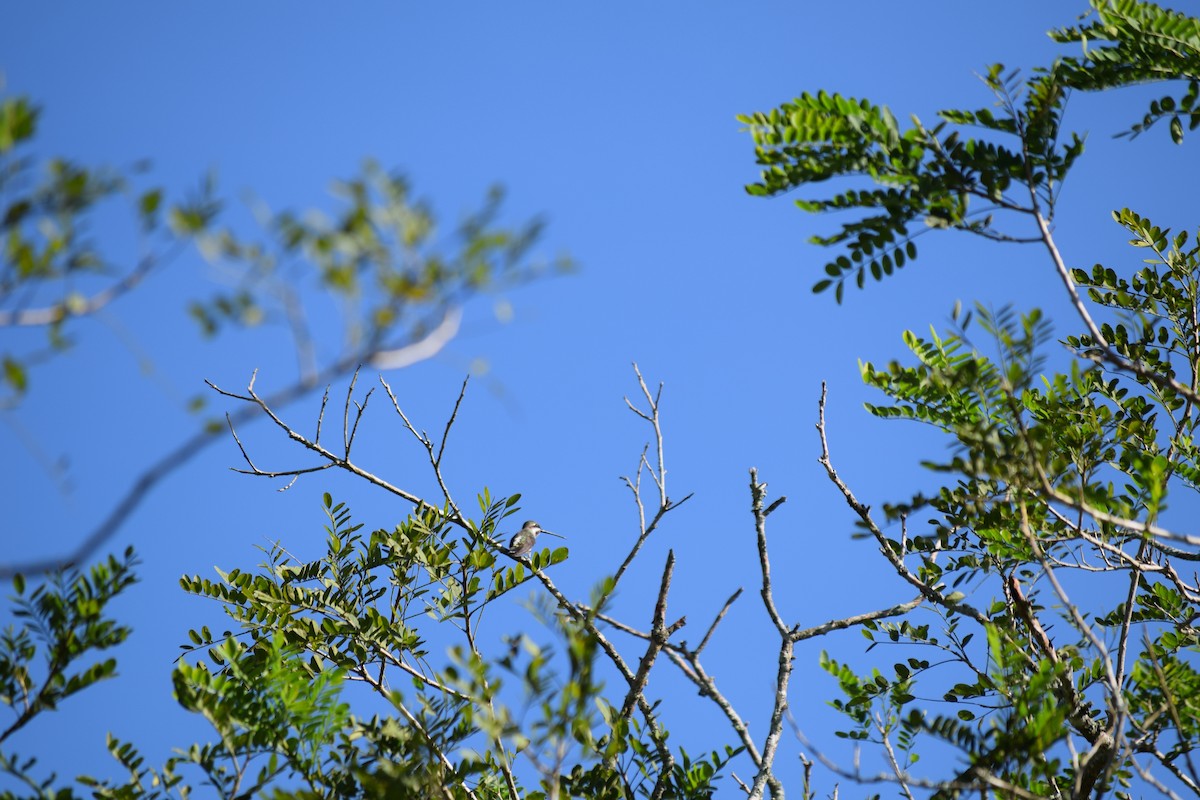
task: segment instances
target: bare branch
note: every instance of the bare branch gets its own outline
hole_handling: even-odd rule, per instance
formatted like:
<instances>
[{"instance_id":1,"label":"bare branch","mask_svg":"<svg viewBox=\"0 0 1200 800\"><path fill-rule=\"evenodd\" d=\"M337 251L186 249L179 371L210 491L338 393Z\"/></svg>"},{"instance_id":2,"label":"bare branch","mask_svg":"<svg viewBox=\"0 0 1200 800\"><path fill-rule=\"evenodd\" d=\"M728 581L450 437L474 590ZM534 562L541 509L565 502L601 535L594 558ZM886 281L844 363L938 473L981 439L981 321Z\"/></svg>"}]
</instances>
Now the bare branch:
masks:
<instances>
[{"instance_id":1,"label":"bare branch","mask_svg":"<svg viewBox=\"0 0 1200 800\"><path fill-rule=\"evenodd\" d=\"M775 606L771 584L770 566L766 540L765 525L766 516L763 509L763 502L766 491L766 484L758 482L756 469L752 468L750 472L750 487L752 499L752 510L755 520L762 585L760 593L769 616L780 634L786 638L790 635L789 629L782 619Z\"/></svg>"},{"instance_id":2,"label":"bare branch","mask_svg":"<svg viewBox=\"0 0 1200 800\"><path fill-rule=\"evenodd\" d=\"M961 600L952 601L940 591L913 573L904 563L871 515L869 507L861 503L839 476L832 464L826 435L825 418L826 386L823 382L819 405L819 419L817 427L821 445L821 455L818 460L824 467L830 480L878 543L881 552L901 577L913 586L927 599L937 605L967 616L986 628L990 623L989 618L973 606Z\"/></svg>"},{"instance_id":3,"label":"bare branch","mask_svg":"<svg viewBox=\"0 0 1200 800\"><path fill-rule=\"evenodd\" d=\"M402 420L406 428L424 448L443 497L451 510L452 517L460 524L465 524L462 514L452 496L441 470L441 461L445 446L452 426L455 421L468 384L469 376L464 381L450 417L446 424L440 446L435 456L433 442L427 433L417 431L402 409L391 387L381 376L380 381L392 402L395 410Z\"/></svg>"},{"instance_id":4,"label":"bare branch","mask_svg":"<svg viewBox=\"0 0 1200 800\"><path fill-rule=\"evenodd\" d=\"M316 431L314 441L320 443L321 432L329 397L329 386L327 386L323 394L317 420Z\"/></svg>"},{"instance_id":5,"label":"bare branch","mask_svg":"<svg viewBox=\"0 0 1200 800\"><path fill-rule=\"evenodd\" d=\"M756 469L750 468L750 488L762 583L761 596L769 617L779 633L781 640L775 684L775 695L762 755L750 794L751 800L760 800L768 784L776 800L783 800L783 787L773 773L773 765L788 706L788 687L791 674L795 641L775 606L771 582L770 566L766 538L766 512L763 505L767 487L766 482L759 482Z\"/></svg>"},{"instance_id":6,"label":"bare branch","mask_svg":"<svg viewBox=\"0 0 1200 800\"><path fill-rule=\"evenodd\" d=\"M886 608L857 615L828 621L823 624L804 629L794 629L788 634L795 642L825 635L831 632L857 626L866 622L903 615L919 607L925 600L924 596L919 595L912 600Z\"/></svg>"},{"instance_id":7,"label":"bare branch","mask_svg":"<svg viewBox=\"0 0 1200 800\"><path fill-rule=\"evenodd\" d=\"M466 392L470 377L468 374L464 379L458 396L456 400L451 414L447 421L434 463L435 468L439 469L451 429L457 417L458 412Z\"/></svg>"},{"instance_id":8,"label":"bare branch","mask_svg":"<svg viewBox=\"0 0 1200 800\"><path fill-rule=\"evenodd\" d=\"M75 547L64 555L0 565L0 580L10 579L16 574L34 574L63 568L86 561L121 528L153 488L165 478L188 463L200 452L218 440L218 429L206 427L184 440L140 473L106 517ZM443 323L416 342L391 351L379 351L381 363L376 364L375 348L366 347L335 361L319 372L302 374L296 382L263 400L268 407L281 408L358 367L365 360L383 369L397 368L433 356L457 331L462 311L452 306L447 309ZM368 473L362 473L362 477L413 503L422 502L416 496L393 487ZM258 416L260 409L252 405L230 415L231 424L240 425ZM211 387L223 395L246 401L251 399L224 392L209 382ZM407 362L402 359L388 360L386 355L407 353ZM314 444L319 444L320 421Z\"/></svg>"},{"instance_id":9,"label":"bare branch","mask_svg":"<svg viewBox=\"0 0 1200 800\"><path fill-rule=\"evenodd\" d=\"M274 410L270 401L265 400L256 393L254 386L257 375L256 371L248 386L246 395L239 395L222 389L211 383L207 382L214 390L223 395L251 403L266 414L274 424L290 438L321 457L332 465L344 469L393 494L402 498L415 505L435 507L420 497L393 485L358 466L344 457L336 455L323 446L302 436L282 420ZM345 435L348 441L349 433ZM460 521L456 524L464 524Z\"/></svg>"},{"instance_id":10,"label":"bare branch","mask_svg":"<svg viewBox=\"0 0 1200 800\"><path fill-rule=\"evenodd\" d=\"M724 617L733 603L739 598L743 591L740 586L729 598L715 618L706 632L700 643L693 652L697 657L707 644L718 625Z\"/></svg>"},{"instance_id":11,"label":"bare branch","mask_svg":"<svg viewBox=\"0 0 1200 800\"><path fill-rule=\"evenodd\" d=\"M635 684L636 676L629 668L621 654L596 625L594 616L590 614L582 607L569 601L543 571L538 570L533 574L571 618L582 625L595 638L597 643L631 688ZM655 800L661 797L665 787L665 781L675 764L673 755L667 746L664 733L651 705L639 694L636 702L651 737L655 744L660 768L659 778L651 795Z\"/></svg>"},{"instance_id":12,"label":"bare branch","mask_svg":"<svg viewBox=\"0 0 1200 800\"><path fill-rule=\"evenodd\" d=\"M673 573L675 561L673 551L669 551L654 612L649 645L640 662L639 667L621 708L620 717L628 719L638 698L643 696L650 671L658 654L667 643L671 634L685 624L685 618L681 618L668 628L665 623L666 601Z\"/></svg>"},{"instance_id":13,"label":"bare branch","mask_svg":"<svg viewBox=\"0 0 1200 800\"><path fill-rule=\"evenodd\" d=\"M665 455L659 412L663 387L661 382L656 393L651 393L636 363L632 366L643 394L648 404L649 411L644 412L637 408L626 396L625 403L636 415L650 423L654 434L656 449L657 467L650 465L646 456L649 444L643 448L635 478L623 477L623 482L631 489L638 512L639 535L626 557L614 574L610 590L606 596L612 593L648 538L668 512L680 506L692 497L690 493L678 502L672 502L667 495L665 479L666 474ZM645 504L641 495L641 478L643 469L649 472L659 491L659 501L657 510L647 525Z\"/></svg>"},{"instance_id":14,"label":"bare branch","mask_svg":"<svg viewBox=\"0 0 1200 800\"><path fill-rule=\"evenodd\" d=\"M348 456L350 445L349 412L351 406L353 402L353 392L360 372L360 368L356 368L347 387L346 399L343 408L343 453Z\"/></svg>"},{"instance_id":15,"label":"bare branch","mask_svg":"<svg viewBox=\"0 0 1200 800\"><path fill-rule=\"evenodd\" d=\"M750 795L751 800L761 800L766 786L770 784L772 788L772 793L776 800L782 800L782 789L772 770L788 707L788 690L794 652L794 641L786 634L781 637L775 686L775 695L771 714L768 724L768 732L763 748L761 762Z\"/></svg>"}]
</instances>

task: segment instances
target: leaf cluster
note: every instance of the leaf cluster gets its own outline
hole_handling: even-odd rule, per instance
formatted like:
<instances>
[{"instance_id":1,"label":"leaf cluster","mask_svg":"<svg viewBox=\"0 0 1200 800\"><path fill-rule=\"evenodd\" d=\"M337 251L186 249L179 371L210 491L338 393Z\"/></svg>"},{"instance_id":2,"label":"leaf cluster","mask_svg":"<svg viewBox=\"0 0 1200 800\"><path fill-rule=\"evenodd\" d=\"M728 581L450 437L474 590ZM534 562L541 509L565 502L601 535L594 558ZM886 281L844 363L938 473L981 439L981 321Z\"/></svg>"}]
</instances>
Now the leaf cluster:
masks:
<instances>
[{"instance_id":1,"label":"leaf cluster","mask_svg":"<svg viewBox=\"0 0 1200 800\"><path fill-rule=\"evenodd\" d=\"M997 99L997 109L941 110L939 123L928 128L915 117L903 128L889 109L866 101L827 93L805 94L772 110L738 117L754 139L756 160L763 168L758 182L746 186L752 196L773 196L834 179L866 179L874 188L848 188L825 198L796 200L796 205L806 212L857 211L863 215L832 234L811 238L816 245L843 247L846 253L825 264L826 276L813 287L816 293L833 287L840 303L847 280L862 288L867 275L878 281L916 258L916 238L929 229L953 229L1001 240L1015 240L995 224L994 213L1033 214L1043 205L1052 210L1059 186L1083 150L1083 140L1078 134L1059 144L1065 91L1054 71L1043 71L1021 84L1018 74L996 63L987 70L984 81ZM965 135L970 127L982 130L982 136Z\"/></svg>"},{"instance_id":2,"label":"leaf cluster","mask_svg":"<svg viewBox=\"0 0 1200 800\"><path fill-rule=\"evenodd\" d=\"M1080 44L1084 55L1063 58L1057 66L1065 86L1085 91L1098 91L1160 81L1186 82L1186 89L1178 98L1170 95L1151 101L1148 112L1141 121L1120 135L1134 138L1162 120L1167 119L1171 138L1177 144L1182 143L1185 123L1189 131L1200 125L1200 109L1196 103L1200 88L1200 20L1183 13L1138 0L1091 0L1091 11L1080 24L1054 30L1049 33L1056 42Z\"/></svg>"},{"instance_id":3,"label":"leaf cluster","mask_svg":"<svg viewBox=\"0 0 1200 800\"><path fill-rule=\"evenodd\" d=\"M0 745L39 715L56 709L69 698L116 674L117 663L114 657L93 658L93 654L112 649L127 639L132 629L113 620L107 608L111 601L136 581L137 559L130 548L121 557L111 556L86 571L66 570L44 578L31 588L20 574L13 579L13 615L18 624L8 625L0 636L0 702L12 711L14 718L0 730ZM0 768L42 796L52 796L55 776L40 780L33 777L36 758L23 758L15 752L0 751Z\"/></svg>"}]
</instances>

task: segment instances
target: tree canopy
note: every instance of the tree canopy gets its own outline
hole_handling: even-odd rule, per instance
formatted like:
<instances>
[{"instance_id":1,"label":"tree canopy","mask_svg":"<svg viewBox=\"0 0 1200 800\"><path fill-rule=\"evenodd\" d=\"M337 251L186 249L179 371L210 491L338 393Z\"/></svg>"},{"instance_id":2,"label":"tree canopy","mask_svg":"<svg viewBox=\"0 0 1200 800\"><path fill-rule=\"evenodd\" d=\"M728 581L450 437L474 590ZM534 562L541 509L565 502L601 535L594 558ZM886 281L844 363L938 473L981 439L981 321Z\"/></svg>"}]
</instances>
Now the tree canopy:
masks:
<instances>
[{"instance_id":1,"label":"tree canopy","mask_svg":"<svg viewBox=\"0 0 1200 800\"><path fill-rule=\"evenodd\" d=\"M623 479L638 511L638 531L581 597L554 580L572 545L540 540L526 556L508 550L505 536L523 516L520 496L455 485L446 468L447 446L469 392L466 380L434 436L410 417L387 379L369 380L357 364L394 358L428 340L465 293L534 275L525 257L538 228L495 230L489 209L468 219L450 256L428 249L429 218L399 179L373 167L344 187L349 209L330 226L285 213L270 220L271 250L216 231L210 195L171 208L164 238L192 238L245 269L247 292L193 307L206 327L244 318L270 299L287 306L280 254L298 254L347 305L348 351L324 367L302 358L299 383L279 393L211 385L248 476L287 482L343 471L411 509L396 526L367 530L346 500L323 494L324 553L300 559L280 540L264 548L264 563L184 576L182 590L220 605L228 628L194 627L173 674L177 702L212 725L212 741L181 746L166 764L147 764L136 742L108 741L127 777L79 779L93 797L186 797L194 785L221 797L696 798L739 793L751 798L885 792L906 797L1178 797L1200 794L1200 674L1197 670L1200 537L1189 531L1200 478L1200 243L1126 208L1112 212L1132 248L1085 269L1055 239L1061 187L1086 159L1085 138L1068 127L1067 100L1073 92L1104 92L1160 80L1170 87L1125 134L1133 140L1162 123L1180 149L1200 122L1200 19L1137 0L1095 0L1078 25L1050 33L1079 52L1024 73L994 64L981 76L992 105L941 111L936 123L902 122L886 107L822 90L740 118L753 142L761 176L746 191L765 197L831 188L824 196L795 200L800 211L851 217L812 242L836 252L813 287L837 298L914 266L920 237L958 230L1045 260L1073 309L1075 330L1056 341L1041 309L955 304L948 331L903 335L909 355L884 365L862 362L862 379L880 394L869 414L931 425L951 447L923 461L941 485L896 501L868 503L842 475L824 389L816 403L814 452L834 494L895 577L896 603L808 626L779 602L777 588L798 565L772 562L769 531L783 502L751 468L747 522L758 571L751 586L771 637L744 657L776 665L769 710L758 718L730 701L727 677L706 669L705 654L722 645L722 623L744 586L685 640L686 617L669 602L678 559L668 550L651 609L637 623L616 613L613 600L632 566L690 496L668 492L661 388L634 367L637 393L625 402L648 434L636 471ZM29 720L115 673L115 660L96 656L130 634L106 606L134 581L134 552L93 564L12 576L16 622L0 639L0 696L16 715L0 733L0 768L21 781L26 796L73 797L78 788L39 774L36 761L9 749ZM71 237L74 217L117 190L121 180L51 163L48 182L18 196L3 213L9 293L32 281L62 288L64 274L93 267L101 258ZM406 476L373 473L355 459L361 422L384 413L426 462L432 494ZM848 764L793 709L795 661L819 660L843 724L833 733L860 746ZM671 669L728 723L699 754L686 752L669 734L684 697L652 695L649 676ZM6 325L36 318L55 340L69 320L140 281L141 268L90 297L70 293L9 312ZM265 467L238 431L255 416L296 451L295 464ZM521 594L552 640L488 627L488 610ZM20 98L2 106L0 158L35 133L34 105ZM872 665L865 671L821 649L833 631L860 630ZM290 397L344 377L344 392L327 390L314 420L284 411ZM28 380L27 357L6 356L7 381L16 399ZM148 191L134 203L142 223L157 231L161 195ZM779 764L799 755L803 783L785 787Z\"/></svg>"}]
</instances>

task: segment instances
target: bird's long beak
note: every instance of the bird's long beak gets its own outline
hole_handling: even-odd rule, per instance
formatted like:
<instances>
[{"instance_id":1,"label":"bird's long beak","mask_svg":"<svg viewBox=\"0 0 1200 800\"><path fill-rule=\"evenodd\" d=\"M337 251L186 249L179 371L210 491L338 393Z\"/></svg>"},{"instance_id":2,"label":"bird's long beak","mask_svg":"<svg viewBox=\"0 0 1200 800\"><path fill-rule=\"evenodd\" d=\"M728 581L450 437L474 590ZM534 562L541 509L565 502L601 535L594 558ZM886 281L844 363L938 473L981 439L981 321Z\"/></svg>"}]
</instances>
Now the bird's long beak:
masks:
<instances>
[{"instance_id":1,"label":"bird's long beak","mask_svg":"<svg viewBox=\"0 0 1200 800\"><path fill-rule=\"evenodd\" d=\"M561 535L543 529L539 531L541 534L545 534L565 539L565 537Z\"/></svg>"}]
</instances>

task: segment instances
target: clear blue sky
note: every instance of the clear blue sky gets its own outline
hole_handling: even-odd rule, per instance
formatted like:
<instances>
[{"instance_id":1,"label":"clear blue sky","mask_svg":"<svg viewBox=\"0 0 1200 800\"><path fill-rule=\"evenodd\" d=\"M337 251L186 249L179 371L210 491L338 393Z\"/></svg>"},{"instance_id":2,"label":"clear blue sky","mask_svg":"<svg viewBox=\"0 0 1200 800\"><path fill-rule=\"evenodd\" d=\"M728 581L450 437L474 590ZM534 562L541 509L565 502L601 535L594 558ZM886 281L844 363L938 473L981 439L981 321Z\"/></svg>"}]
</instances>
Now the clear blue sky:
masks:
<instances>
[{"instance_id":1,"label":"clear blue sky","mask_svg":"<svg viewBox=\"0 0 1200 800\"><path fill-rule=\"evenodd\" d=\"M353 174L364 156L404 170L449 223L474 206L493 182L509 188L508 219L548 218L542 254L571 253L581 272L508 293L516 317L503 325L486 301L469 306L463 335L435 359L388 378L417 424L439 430L470 364L481 358L489 368L471 387L447 460L459 495L523 493L525 514L570 537L571 556L557 580L578 597L618 564L634 533L635 511L617 476L632 472L648 432L622 405L637 390L629 364L636 359L650 382L665 381L663 412L672 496L696 493L656 537L620 597L619 612L644 627L667 547L679 558L670 612L688 615L693 641L735 587L753 589L757 576L747 484L750 465L791 502L771 519L777 588L784 618L807 625L909 598L867 543L850 541L851 518L816 464L815 412L820 382L830 381L830 440L842 473L869 503L899 499L930 482L916 465L946 447L928 432L868 417L857 362L902 357L901 331L943 325L955 299L1043 306L1064 335L1075 330L1042 251L928 236L919 261L889 282L851 293L842 307L809 291L827 255L804 241L835 223L804 217L785 199L752 199L741 188L756 177L751 141L733 118L824 87L931 119L939 107L982 107L991 100L974 75L994 60L1029 68L1058 52L1043 32L1083 11L1081 2L887 3L856 0L842 3L466 4L20 4L8 8L0 32L0 64L7 94L27 94L45 107L37 150L90 164L153 161L152 180L180 194L215 167L235 221L248 216L237 200L249 192L276 208L330 207L329 180ZM279 333L204 343L183 313L183 300L209 288L210 267L191 253L81 332L80 346L37 372L28 400L0 429L3 558L60 553L85 534L140 470L190 430L182 400L202 391L205 377L235 390L258 368L260 389L284 385L294 373L290 349ZM392 525L409 510L365 485L322 473L281 494L271 484L228 472L239 458L233 442L222 442L156 490L112 544L138 547L143 581L117 607L136 632L119 654L122 675L32 725L13 745L67 775L111 769L102 745L105 730L141 745L152 762L209 733L170 699L170 669L188 627L220 623L218 609L181 593L178 575L258 564L257 546L274 537L311 556L322 543L319 495L329 489L369 528ZM1140 99L1074 97L1068 122L1090 132L1087 155L1065 192L1058 225L1067 259L1077 266L1127 256L1108 211L1127 205L1175 227L1193 225L1196 151L1172 149L1161 131L1133 143L1109 137L1143 113ZM711 647L711 670L761 736L769 706L776 645L755 591L746 591ZM815 668L819 646L864 665L861 638L854 634L800 649L792 710L810 737L844 758L823 705L837 687ZM427 489L421 456L381 402L369 416L363 460L396 484ZM667 724L687 747L734 741L721 719L662 664L649 694L681 701ZM136 259L133 221L118 216L94 232L118 264ZM280 468L303 460L262 425L247 432L248 442ZM68 494L37 464L30 445L51 459L70 458ZM533 625L516 609L492 619L494 638ZM288 418L310 428L313 403L289 407ZM789 741L780 764L794 764L797 745Z\"/></svg>"}]
</instances>

